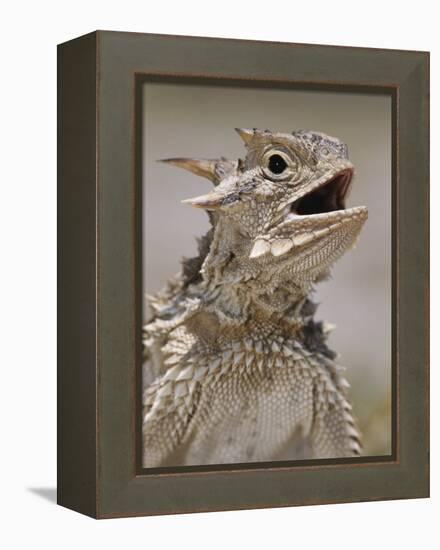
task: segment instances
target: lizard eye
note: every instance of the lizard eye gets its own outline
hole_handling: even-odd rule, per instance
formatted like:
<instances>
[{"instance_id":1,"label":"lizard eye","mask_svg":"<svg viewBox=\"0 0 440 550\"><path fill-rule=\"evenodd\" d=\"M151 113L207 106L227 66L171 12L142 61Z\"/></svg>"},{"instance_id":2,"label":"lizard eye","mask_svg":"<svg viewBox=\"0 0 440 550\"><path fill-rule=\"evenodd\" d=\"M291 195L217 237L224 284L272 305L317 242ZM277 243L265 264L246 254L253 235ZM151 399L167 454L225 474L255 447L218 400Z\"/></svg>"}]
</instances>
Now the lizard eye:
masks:
<instances>
[{"instance_id":1,"label":"lizard eye","mask_svg":"<svg viewBox=\"0 0 440 550\"><path fill-rule=\"evenodd\" d=\"M279 155L278 154L274 154L269 157L268 167L271 172L278 175L279 174L283 173L286 168L287 168L287 164L283 158Z\"/></svg>"}]
</instances>

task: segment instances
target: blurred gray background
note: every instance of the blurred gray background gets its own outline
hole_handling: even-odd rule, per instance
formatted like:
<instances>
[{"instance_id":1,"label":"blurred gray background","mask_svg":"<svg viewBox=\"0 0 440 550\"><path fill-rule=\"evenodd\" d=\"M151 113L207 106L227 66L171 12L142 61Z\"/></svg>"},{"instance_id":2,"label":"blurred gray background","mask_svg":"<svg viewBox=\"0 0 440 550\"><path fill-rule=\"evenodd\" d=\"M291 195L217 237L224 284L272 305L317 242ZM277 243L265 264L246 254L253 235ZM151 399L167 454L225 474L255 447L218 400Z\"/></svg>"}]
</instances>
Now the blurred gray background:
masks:
<instances>
[{"instance_id":1,"label":"blurred gray background","mask_svg":"<svg viewBox=\"0 0 440 550\"><path fill-rule=\"evenodd\" d=\"M170 157L217 157L222 155L234 159L245 155L244 145L234 131L235 127L260 128L287 132L298 129L318 130L342 139L348 146L350 159L355 165L356 175L348 206L365 205L369 207L369 217L355 250L349 252L334 266L332 279L317 286L314 300L321 304L317 312L317 319L326 319L338 326L329 339L329 346L340 354L340 363L347 367L346 375L352 387L350 393L363 438L365 456L391 454L391 103L390 96L309 91L258 89L216 86L148 83L144 85L143 158L143 283L144 293L153 293L160 289L168 277L180 271L180 257L196 255L195 237L205 233L209 226L206 213L179 203L183 199L204 193L212 187L209 181L155 160ZM144 302L144 320L149 318L148 308Z\"/></svg>"}]
</instances>

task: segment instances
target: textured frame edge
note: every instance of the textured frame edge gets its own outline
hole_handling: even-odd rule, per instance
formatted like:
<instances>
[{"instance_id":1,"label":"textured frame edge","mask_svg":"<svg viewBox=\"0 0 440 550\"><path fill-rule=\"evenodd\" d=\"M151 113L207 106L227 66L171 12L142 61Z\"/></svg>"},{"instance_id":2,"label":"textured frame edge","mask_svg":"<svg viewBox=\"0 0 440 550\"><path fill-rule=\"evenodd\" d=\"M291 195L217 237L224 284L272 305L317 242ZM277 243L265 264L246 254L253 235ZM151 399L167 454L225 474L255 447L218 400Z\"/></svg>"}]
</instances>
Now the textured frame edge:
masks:
<instances>
[{"instance_id":1,"label":"textured frame edge","mask_svg":"<svg viewBox=\"0 0 440 550\"><path fill-rule=\"evenodd\" d=\"M58 257L57 308L58 317L57 384L57 504L93 517L97 517L97 394L96 332L97 270L96 259L97 245L97 226L96 217L97 195L96 190L97 94L97 34L92 33L58 46L57 137L57 196Z\"/></svg>"}]
</instances>

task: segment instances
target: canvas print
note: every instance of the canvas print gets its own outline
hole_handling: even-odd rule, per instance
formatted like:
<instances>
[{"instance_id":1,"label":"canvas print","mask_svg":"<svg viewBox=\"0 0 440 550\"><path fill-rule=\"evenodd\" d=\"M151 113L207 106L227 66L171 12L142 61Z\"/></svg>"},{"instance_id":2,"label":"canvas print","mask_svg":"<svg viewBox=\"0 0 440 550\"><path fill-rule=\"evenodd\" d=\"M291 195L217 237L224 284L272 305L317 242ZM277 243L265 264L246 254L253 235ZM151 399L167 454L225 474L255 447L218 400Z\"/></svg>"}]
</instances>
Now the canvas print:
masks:
<instances>
[{"instance_id":1,"label":"canvas print","mask_svg":"<svg viewBox=\"0 0 440 550\"><path fill-rule=\"evenodd\" d=\"M391 245L390 100L388 96L338 93L145 83L143 103L143 291L143 369L142 442L144 467L249 463L273 461L378 456L391 453Z\"/></svg>"}]
</instances>

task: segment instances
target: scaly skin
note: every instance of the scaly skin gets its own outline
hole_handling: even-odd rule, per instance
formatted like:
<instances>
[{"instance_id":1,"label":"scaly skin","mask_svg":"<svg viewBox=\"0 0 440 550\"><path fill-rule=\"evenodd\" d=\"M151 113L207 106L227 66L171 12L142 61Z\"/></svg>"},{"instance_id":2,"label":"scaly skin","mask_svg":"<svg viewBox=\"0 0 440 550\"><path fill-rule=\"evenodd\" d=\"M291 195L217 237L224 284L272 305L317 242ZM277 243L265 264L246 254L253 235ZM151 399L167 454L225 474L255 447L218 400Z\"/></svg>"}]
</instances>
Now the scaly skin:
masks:
<instances>
[{"instance_id":1,"label":"scaly skin","mask_svg":"<svg viewBox=\"0 0 440 550\"><path fill-rule=\"evenodd\" d=\"M213 229L199 242L199 257L185 261L181 275L149 301L154 317L144 328L145 378L150 380L144 391L143 452L144 467L265 461L281 459L347 457L360 455L361 445L346 392L348 385L325 342L328 326L314 321L315 306L309 298L314 284L328 276L330 266L354 244L367 217L366 207L345 208L345 200L352 181L353 167L348 159L346 146L339 140L317 132L272 133L268 131L238 129L247 149L245 161L185 159L169 159L165 161L211 180L216 186L209 194L183 202L208 211Z\"/></svg>"}]
</instances>

